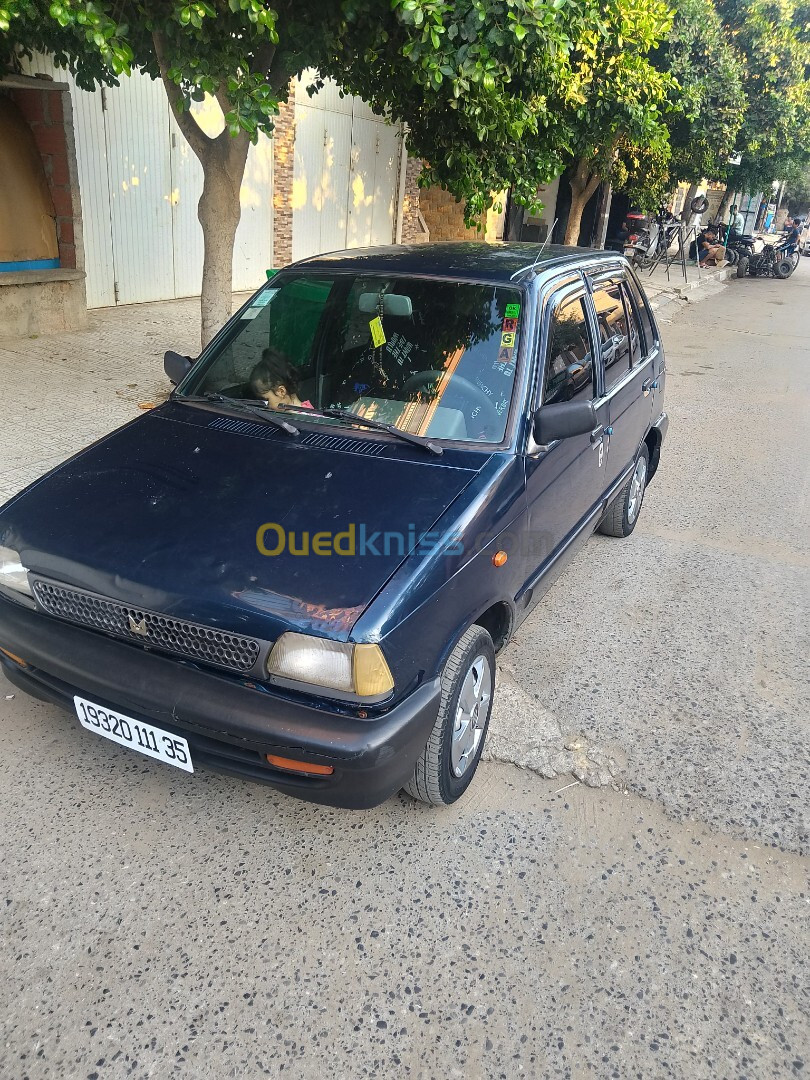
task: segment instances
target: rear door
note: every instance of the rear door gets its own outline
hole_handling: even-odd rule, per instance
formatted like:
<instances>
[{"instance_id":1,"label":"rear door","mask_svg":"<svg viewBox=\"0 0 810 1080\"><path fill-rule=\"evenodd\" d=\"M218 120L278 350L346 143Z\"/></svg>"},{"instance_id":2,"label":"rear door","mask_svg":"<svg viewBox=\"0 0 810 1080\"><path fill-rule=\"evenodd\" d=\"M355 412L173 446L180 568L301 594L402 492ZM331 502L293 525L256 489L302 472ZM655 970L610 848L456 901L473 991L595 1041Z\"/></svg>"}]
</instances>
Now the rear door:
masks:
<instances>
[{"instance_id":1,"label":"rear door","mask_svg":"<svg viewBox=\"0 0 810 1080\"><path fill-rule=\"evenodd\" d=\"M649 428L652 403L651 396L654 381L652 359L647 351L640 320L623 271L618 268L607 273L594 276L591 280L593 309L600 339L601 365L600 405L607 408L607 425L609 429L609 448L607 456L606 488L612 485L633 462L639 446Z\"/></svg>"}]
</instances>

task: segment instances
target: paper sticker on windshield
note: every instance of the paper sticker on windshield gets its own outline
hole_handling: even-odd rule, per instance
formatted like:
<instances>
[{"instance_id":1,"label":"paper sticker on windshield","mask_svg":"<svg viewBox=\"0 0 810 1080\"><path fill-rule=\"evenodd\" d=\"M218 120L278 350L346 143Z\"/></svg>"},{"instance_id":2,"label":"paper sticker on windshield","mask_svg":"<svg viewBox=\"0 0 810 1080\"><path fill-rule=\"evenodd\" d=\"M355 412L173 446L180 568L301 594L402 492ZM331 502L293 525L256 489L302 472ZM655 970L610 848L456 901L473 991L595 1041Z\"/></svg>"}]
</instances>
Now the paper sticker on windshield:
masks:
<instances>
[{"instance_id":1,"label":"paper sticker on windshield","mask_svg":"<svg viewBox=\"0 0 810 1080\"><path fill-rule=\"evenodd\" d=\"M382 346L386 343L386 339L381 320L379 315L369 322L369 325L373 344L375 348Z\"/></svg>"},{"instance_id":2,"label":"paper sticker on windshield","mask_svg":"<svg viewBox=\"0 0 810 1080\"><path fill-rule=\"evenodd\" d=\"M521 305L518 303L510 303L506 305L505 312L505 317L515 319L519 317Z\"/></svg>"},{"instance_id":3,"label":"paper sticker on windshield","mask_svg":"<svg viewBox=\"0 0 810 1080\"><path fill-rule=\"evenodd\" d=\"M504 318L502 325L502 332L510 332L515 333L518 328L518 318Z\"/></svg>"},{"instance_id":4,"label":"paper sticker on windshield","mask_svg":"<svg viewBox=\"0 0 810 1080\"><path fill-rule=\"evenodd\" d=\"M251 306L254 308L262 308L268 305L275 296L279 293L280 289L267 289L255 297Z\"/></svg>"},{"instance_id":5,"label":"paper sticker on windshield","mask_svg":"<svg viewBox=\"0 0 810 1080\"><path fill-rule=\"evenodd\" d=\"M241 320L253 320L260 314L262 309L254 306L243 311L241 315Z\"/></svg>"},{"instance_id":6,"label":"paper sticker on windshield","mask_svg":"<svg viewBox=\"0 0 810 1080\"><path fill-rule=\"evenodd\" d=\"M515 332L506 332L501 334L501 340L500 345L502 349L506 348L511 349L515 346Z\"/></svg>"}]
</instances>

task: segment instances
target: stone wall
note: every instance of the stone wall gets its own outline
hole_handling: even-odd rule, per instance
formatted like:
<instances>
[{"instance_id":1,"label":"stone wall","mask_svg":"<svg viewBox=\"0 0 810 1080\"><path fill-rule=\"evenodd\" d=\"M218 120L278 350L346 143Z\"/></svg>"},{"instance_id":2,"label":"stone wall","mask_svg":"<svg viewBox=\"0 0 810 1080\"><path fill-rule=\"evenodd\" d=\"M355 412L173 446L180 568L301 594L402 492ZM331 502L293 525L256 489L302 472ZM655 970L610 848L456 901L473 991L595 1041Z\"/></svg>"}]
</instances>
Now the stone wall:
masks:
<instances>
[{"instance_id":1,"label":"stone wall","mask_svg":"<svg viewBox=\"0 0 810 1080\"><path fill-rule=\"evenodd\" d=\"M295 81L290 83L289 100L281 104L279 115L276 119L273 136L273 264L275 268L280 268L292 262L292 248L293 216L292 199L295 153Z\"/></svg>"},{"instance_id":2,"label":"stone wall","mask_svg":"<svg viewBox=\"0 0 810 1080\"><path fill-rule=\"evenodd\" d=\"M408 157L406 165L406 175L403 202L402 237L402 243L406 244L427 242L430 238L430 233L425 231L419 216L421 192L418 183L419 177L423 169L423 164L421 160Z\"/></svg>"}]
</instances>

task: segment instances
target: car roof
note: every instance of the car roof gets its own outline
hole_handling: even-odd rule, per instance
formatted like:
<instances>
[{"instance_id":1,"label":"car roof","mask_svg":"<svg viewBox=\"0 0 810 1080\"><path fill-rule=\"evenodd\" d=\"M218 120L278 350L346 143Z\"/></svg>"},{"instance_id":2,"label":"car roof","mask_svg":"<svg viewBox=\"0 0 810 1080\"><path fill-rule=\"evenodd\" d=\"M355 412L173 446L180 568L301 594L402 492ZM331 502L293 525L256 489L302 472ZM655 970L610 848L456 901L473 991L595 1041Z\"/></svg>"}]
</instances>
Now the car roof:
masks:
<instances>
[{"instance_id":1,"label":"car roof","mask_svg":"<svg viewBox=\"0 0 810 1080\"><path fill-rule=\"evenodd\" d=\"M510 283L527 270L544 271L554 266L594 260L602 256L615 262L618 253L580 247L514 242L477 242L473 241L381 246L351 249L322 254L293 263L293 268L327 272L342 271L404 275L433 276L438 278L459 277L490 283Z\"/></svg>"}]
</instances>

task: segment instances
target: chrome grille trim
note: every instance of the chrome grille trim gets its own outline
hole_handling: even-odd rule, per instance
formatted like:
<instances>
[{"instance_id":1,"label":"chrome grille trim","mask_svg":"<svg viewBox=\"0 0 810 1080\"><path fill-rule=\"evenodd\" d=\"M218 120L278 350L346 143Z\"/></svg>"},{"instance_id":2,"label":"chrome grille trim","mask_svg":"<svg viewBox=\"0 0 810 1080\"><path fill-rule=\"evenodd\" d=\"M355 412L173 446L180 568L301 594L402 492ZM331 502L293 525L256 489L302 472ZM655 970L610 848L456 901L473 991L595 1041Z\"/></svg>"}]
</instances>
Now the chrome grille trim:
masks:
<instances>
[{"instance_id":1,"label":"chrome grille trim","mask_svg":"<svg viewBox=\"0 0 810 1080\"><path fill-rule=\"evenodd\" d=\"M85 591L36 577L32 582L33 591L41 608L49 614L73 623L101 630L120 638L172 654L205 662L242 674L249 673L259 658L260 642L255 639L175 618L101 597ZM135 633L130 628L130 618L146 632Z\"/></svg>"}]
</instances>

